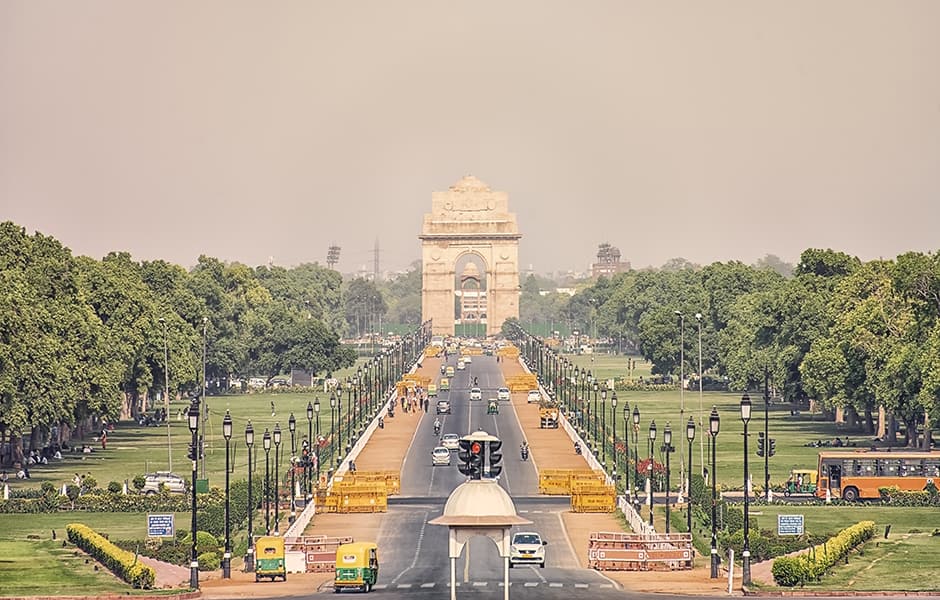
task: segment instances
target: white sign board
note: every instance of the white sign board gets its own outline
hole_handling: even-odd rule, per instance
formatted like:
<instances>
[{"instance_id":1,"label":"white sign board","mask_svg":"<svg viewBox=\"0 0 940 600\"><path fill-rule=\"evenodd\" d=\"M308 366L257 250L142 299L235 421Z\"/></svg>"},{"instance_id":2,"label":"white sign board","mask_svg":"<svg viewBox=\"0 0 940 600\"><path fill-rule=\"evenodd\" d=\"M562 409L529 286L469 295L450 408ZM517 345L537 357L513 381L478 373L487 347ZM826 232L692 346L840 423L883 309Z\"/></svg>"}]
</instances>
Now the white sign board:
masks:
<instances>
[{"instance_id":1,"label":"white sign board","mask_svg":"<svg viewBox=\"0 0 940 600\"><path fill-rule=\"evenodd\" d=\"M175 537L175 515L171 513L169 514L147 514L147 532L148 537Z\"/></svg>"},{"instance_id":2,"label":"white sign board","mask_svg":"<svg viewBox=\"0 0 940 600\"><path fill-rule=\"evenodd\" d=\"M777 520L777 535L802 535L804 532L804 515L787 515L779 514Z\"/></svg>"}]
</instances>

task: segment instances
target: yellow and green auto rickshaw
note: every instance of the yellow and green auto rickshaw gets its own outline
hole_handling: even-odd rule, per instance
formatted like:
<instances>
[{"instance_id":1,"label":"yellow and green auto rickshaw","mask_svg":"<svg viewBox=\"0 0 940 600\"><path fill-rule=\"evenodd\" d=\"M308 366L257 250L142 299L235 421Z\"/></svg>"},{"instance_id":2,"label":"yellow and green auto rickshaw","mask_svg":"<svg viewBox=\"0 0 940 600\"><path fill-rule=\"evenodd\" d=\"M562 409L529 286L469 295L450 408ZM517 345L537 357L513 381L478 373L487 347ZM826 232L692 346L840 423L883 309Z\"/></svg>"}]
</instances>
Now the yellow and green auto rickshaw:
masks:
<instances>
[{"instance_id":1,"label":"yellow and green auto rickshaw","mask_svg":"<svg viewBox=\"0 0 940 600\"><path fill-rule=\"evenodd\" d=\"M285 558L285 538L273 536L260 536L255 543L255 582L264 577L268 577L273 581L279 576L286 582L287 576Z\"/></svg>"},{"instance_id":2,"label":"yellow and green auto rickshaw","mask_svg":"<svg viewBox=\"0 0 940 600\"><path fill-rule=\"evenodd\" d=\"M816 469L792 469L790 476L786 482L784 488L784 495L789 496L795 494L815 494L817 486L817 473Z\"/></svg>"},{"instance_id":3,"label":"yellow and green auto rickshaw","mask_svg":"<svg viewBox=\"0 0 940 600\"><path fill-rule=\"evenodd\" d=\"M440 378L439 383L439 390L444 391L448 391L450 390L450 386L449 379L447 378Z\"/></svg>"},{"instance_id":4,"label":"yellow and green auto rickshaw","mask_svg":"<svg viewBox=\"0 0 940 600\"><path fill-rule=\"evenodd\" d=\"M379 568L377 549L377 544L370 542L357 542L341 545L337 548L334 584L334 592L339 592L344 589L357 589L363 592L371 591L377 580Z\"/></svg>"},{"instance_id":5,"label":"yellow and green auto rickshaw","mask_svg":"<svg viewBox=\"0 0 940 600\"><path fill-rule=\"evenodd\" d=\"M499 407L497 399L490 399L488 402L487 414L499 414Z\"/></svg>"}]
</instances>

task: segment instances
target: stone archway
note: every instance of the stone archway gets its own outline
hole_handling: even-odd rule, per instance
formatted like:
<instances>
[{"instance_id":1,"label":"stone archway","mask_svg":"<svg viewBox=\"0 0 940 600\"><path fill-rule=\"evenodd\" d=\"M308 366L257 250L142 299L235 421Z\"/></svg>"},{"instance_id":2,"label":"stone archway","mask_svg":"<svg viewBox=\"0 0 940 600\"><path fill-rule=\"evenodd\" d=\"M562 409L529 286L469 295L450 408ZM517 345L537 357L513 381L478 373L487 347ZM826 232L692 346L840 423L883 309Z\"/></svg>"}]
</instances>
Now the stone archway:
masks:
<instances>
[{"instance_id":1,"label":"stone archway","mask_svg":"<svg viewBox=\"0 0 940 600\"><path fill-rule=\"evenodd\" d=\"M455 302L456 282L461 273L456 272L457 261L463 256L471 253L479 256L485 268L485 273L481 273L481 288L485 290L486 335L498 335L505 320L519 316L519 292L518 244L520 237L515 215L508 210L508 193L493 190L473 176L466 176L458 181L445 192L432 192L432 211L424 216L422 231L418 238L422 241L422 320L432 319L433 335L453 335L455 331Z\"/></svg>"}]
</instances>

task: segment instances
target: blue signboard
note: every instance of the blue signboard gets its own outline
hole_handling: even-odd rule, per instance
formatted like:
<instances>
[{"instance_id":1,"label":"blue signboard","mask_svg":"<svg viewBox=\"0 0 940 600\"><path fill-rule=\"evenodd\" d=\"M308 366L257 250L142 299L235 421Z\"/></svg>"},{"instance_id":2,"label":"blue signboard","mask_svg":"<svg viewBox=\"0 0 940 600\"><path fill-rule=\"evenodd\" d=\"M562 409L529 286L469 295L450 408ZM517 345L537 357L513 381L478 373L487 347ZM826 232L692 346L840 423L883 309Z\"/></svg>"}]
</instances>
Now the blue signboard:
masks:
<instances>
[{"instance_id":1,"label":"blue signboard","mask_svg":"<svg viewBox=\"0 0 940 600\"><path fill-rule=\"evenodd\" d=\"M147 532L148 537L175 537L175 515L171 513L169 514L147 514Z\"/></svg>"},{"instance_id":2,"label":"blue signboard","mask_svg":"<svg viewBox=\"0 0 940 600\"><path fill-rule=\"evenodd\" d=\"M802 535L804 532L804 515L787 515L779 514L777 520L778 535Z\"/></svg>"}]
</instances>

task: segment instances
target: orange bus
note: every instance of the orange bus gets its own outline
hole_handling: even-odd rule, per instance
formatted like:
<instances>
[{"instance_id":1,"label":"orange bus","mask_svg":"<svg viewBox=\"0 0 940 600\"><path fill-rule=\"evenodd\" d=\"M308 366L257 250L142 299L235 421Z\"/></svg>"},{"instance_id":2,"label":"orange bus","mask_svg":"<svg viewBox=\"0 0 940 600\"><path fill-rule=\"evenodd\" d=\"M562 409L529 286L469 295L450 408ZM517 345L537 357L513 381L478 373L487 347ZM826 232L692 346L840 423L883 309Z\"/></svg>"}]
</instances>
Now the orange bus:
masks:
<instances>
[{"instance_id":1,"label":"orange bus","mask_svg":"<svg viewBox=\"0 0 940 600\"><path fill-rule=\"evenodd\" d=\"M879 488L895 486L903 490L923 490L931 481L940 485L940 452L910 451L825 451L819 453L816 497L825 498L828 489L830 497L853 501L861 499L880 499Z\"/></svg>"}]
</instances>

